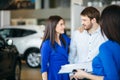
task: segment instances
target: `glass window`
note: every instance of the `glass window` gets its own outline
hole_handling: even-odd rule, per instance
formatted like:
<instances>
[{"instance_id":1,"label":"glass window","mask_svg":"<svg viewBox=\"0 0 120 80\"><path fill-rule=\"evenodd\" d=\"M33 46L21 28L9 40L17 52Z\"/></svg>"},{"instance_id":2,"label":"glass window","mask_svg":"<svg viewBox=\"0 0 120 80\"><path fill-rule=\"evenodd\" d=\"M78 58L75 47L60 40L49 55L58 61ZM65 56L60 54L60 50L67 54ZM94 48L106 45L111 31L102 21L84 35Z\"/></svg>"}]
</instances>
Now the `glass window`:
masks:
<instances>
[{"instance_id":1,"label":"glass window","mask_svg":"<svg viewBox=\"0 0 120 80\"><path fill-rule=\"evenodd\" d=\"M4 29L1 29L0 31L0 35L5 38L8 38L9 36L9 38L22 37L34 34L35 33L37 32L33 30L17 29L14 28L10 29L6 29L8 28Z\"/></svg>"},{"instance_id":2,"label":"glass window","mask_svg":"<svg viewBox=\"0 0 120 80\"><path fill-rule=\"evenodd\" d=\"M10 37L10 30L8 29L1 29L0 32L0 34L3 38Z\"/></svg>"},{"instance_id":3,"label":"glass window","mask_svg":"<svg viewBox=\"0 0 120 80\"><path fill-rule=\"evenodd\" d=\"M23 32L22 36L26 36L31 35L35 33L36 33L36 31L30 30L23 30Z\"/></svg>"}]
</instances>

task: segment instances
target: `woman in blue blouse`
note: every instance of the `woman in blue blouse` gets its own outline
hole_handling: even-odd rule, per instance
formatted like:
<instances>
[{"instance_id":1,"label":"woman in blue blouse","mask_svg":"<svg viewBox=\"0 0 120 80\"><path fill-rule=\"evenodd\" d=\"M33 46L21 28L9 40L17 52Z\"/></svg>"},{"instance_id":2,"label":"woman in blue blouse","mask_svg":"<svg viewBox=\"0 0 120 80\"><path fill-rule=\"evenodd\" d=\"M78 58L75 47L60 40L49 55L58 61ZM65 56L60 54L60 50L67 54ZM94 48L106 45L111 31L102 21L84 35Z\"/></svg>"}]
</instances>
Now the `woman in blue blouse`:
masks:
<instances>
[{"instance_id":1,"label":"woman in blue blouse","mask_svg":"<svg viewBox=\"0 0 120 80\"><path fill-rule=\"evenodd\" d=\"M45 80L69 80L69 74L58 74L59 70L60 70L61 66L69 63L68 60L68 49L70 42L70 38L68 37L64 34L65 30L64 31L65 27L65 23L63 19L64 18L62 18L59 16L50 16L48 19L44 35L44 37L40 51L41 51L41 67L42 79Z\"/></svg>"},{"instance_id":2,"label":"woman in blue blouse","mask_svg":"<svg viewBox=\"0 0 120 80\"><path fill-rule=\"evenodd\" d=\"M106 7L103 11L101 17L101 23L100 23L101 25L102 33L106 35L108 39L108 41L107 41L100 46L99 50L99 54L94 58L93 63L93 73L91 74L85 72L81 70L79 70L75 73L74 77L77 78L86 78L92 80L120 80L120 6L114 5L113 5Z\"/></svg>"}]
</instances>

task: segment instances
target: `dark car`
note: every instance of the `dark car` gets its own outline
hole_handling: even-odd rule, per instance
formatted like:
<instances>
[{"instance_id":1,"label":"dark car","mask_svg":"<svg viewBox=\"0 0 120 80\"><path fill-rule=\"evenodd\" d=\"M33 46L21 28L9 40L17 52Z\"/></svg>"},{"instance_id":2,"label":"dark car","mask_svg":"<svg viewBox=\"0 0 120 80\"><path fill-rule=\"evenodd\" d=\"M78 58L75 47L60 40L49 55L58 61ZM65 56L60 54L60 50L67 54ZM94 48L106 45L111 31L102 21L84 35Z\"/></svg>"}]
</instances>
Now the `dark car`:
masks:
<instances>
[{"instance_id":1,"label":"dark car","mask_svg":"<svg viewBox=\"0 0 120 80\"><path fill-rule=\"evenodd\" d=\"M21 61L19 55L19 54L16 48L12 43L13 43L12 40L8 39L9 40L4 40L0 35L0 80L4 79L11 80L20 80L21 70Z\"/></svg>"}]
</instances>

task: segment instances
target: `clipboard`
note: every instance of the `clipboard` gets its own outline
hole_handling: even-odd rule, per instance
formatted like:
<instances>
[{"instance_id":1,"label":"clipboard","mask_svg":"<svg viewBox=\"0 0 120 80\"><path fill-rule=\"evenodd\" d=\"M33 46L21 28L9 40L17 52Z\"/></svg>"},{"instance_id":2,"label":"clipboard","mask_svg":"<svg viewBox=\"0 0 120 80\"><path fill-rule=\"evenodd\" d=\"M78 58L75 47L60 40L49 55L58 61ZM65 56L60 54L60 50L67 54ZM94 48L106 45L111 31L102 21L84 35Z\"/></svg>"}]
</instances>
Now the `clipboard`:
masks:
<instances>
[{"instance_id":1,"label":"clipboard","mask_svg":"<svg viewBox=\"0 0 120 80\"><path fill-rule=\"evenodd\" d=\"M79 69L83 69L85 67L80 65L80 64L68 64L61 66L61 68L58 73L60 74L67 73L72 73L72 72L75 68L76 70Z\"/></svg>"}]
</instances>

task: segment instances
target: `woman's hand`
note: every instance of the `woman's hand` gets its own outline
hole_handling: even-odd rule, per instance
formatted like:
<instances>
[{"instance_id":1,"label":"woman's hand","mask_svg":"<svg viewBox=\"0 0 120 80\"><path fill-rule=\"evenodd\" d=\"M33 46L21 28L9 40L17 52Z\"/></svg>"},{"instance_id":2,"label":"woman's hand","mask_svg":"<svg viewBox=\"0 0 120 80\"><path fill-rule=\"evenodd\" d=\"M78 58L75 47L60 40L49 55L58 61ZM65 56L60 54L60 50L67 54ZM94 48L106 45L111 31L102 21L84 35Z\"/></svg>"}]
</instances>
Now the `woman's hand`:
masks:
<instances>
[{"instance_id":1,"label":"woman's hand","mask_svg":"<svg viewBox=\"0 0 120 80\"><path fill-rule=\"evenodd\" d=\"M81 79L85 78L85 77L87 74L88 73L82 70L77 70L77 71L74 75L73 77L77 79Z\"/></svg>"},{"instance_id":2,"label":"woman's hand","mask_svg":"<svg viewBox=\"0 0 120 80\"><path fill-rule=\"evenodd\" d=\"M92 80L103 80L104 78L104 76L101 76L93 75L82 70L76 70L78 71L74 74L74 78L77 79L81 79L86 78Z\"/></svg>"},{"instance_id":3,"label":"woman's hand","mask_svg":"<svg viewBox=\"0 0 120 80\"><path fill-rule=\"evenodd\" d=\"M47 72L43 72L42 75L42 80L48 80L47 77Z\"/></svg>"}]
</instances>

